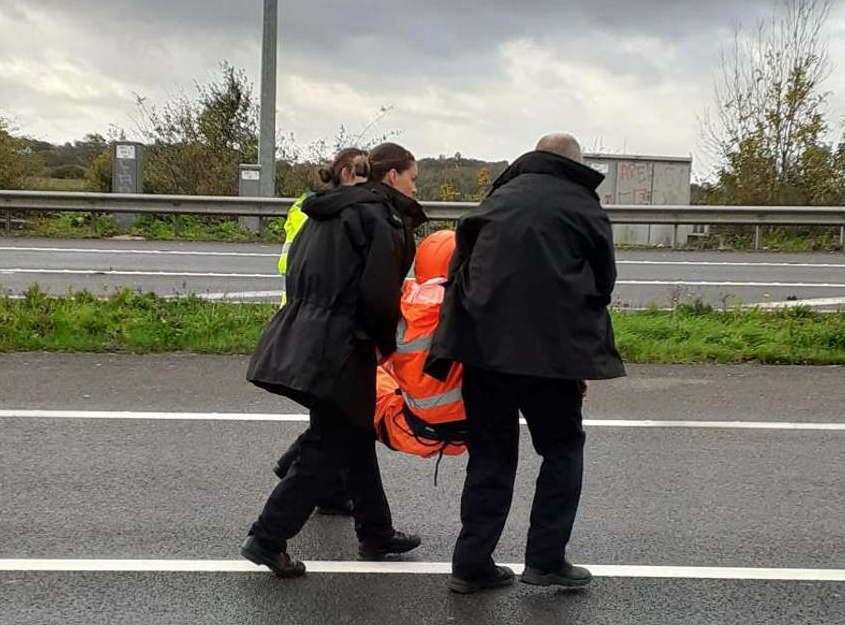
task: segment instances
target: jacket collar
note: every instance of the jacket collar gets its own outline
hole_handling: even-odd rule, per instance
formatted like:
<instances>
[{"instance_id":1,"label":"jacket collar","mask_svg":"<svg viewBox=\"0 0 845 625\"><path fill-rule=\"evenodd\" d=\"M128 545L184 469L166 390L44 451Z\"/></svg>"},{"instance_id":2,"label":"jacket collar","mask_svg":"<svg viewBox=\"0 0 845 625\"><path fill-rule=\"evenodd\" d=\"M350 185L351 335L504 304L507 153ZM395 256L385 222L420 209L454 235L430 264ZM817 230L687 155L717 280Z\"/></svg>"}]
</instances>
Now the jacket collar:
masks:
<instances>
[{"instance_id":1,"label":"jacket collar","mask_svg":"<svg viewBox=\"0 0 845 625\"><path fill-rule=\"evenodd\" d=\"M407 196L386 184L379 182L371 182L363 185L385 199L400 215L412 230L427 222L428 218L419 202L414 199Z\"/></svg>"},{"instance_id":2,"label":"jacket collar","mask_svg":"<svg viewBox=\"0 0 845 625\"><path fill-rule=\"evenodd\" d=\"M371 202L378 199L373 191L359 186L350 187L342 186L329 190L307 196L303 204L303 212L310 217L319 220L331 219L347 207L359 203Z\"/></svg>"},{"instance_id":3,"label":"jacket collar","mask_svg":"<svg viewBox=\"0 0 845 625\"><path fill-rule=\"evenodd\" d=\"M594 192L604 179L604 175L588 166L565 157L550 152L540 151L533 151L525 154L519 158L504 171L493 183L491 193L520 175L529 173L550 175L568 180L584 187Z\"/></svg>"}]
</instances>

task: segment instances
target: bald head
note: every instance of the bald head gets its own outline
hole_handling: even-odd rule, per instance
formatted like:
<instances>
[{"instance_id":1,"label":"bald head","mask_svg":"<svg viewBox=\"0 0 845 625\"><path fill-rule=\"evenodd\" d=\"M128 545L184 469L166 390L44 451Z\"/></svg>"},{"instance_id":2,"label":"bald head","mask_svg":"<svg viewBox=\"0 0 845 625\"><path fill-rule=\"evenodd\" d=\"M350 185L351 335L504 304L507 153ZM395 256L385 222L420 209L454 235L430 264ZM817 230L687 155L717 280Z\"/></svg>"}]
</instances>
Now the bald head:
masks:
<instances>
[{"instance_id":1,"label":"bald head","mask_svg":"<svg viewBox=\"0 0 845 625\"><path fill-rule=\"evenodd\" d=\"M583 156L580 145L573 135L563 133L556 133L546 135L540 139L535 150L550 152L570 159L579 163L583 163Z\"/></svg>"}]
</instances>

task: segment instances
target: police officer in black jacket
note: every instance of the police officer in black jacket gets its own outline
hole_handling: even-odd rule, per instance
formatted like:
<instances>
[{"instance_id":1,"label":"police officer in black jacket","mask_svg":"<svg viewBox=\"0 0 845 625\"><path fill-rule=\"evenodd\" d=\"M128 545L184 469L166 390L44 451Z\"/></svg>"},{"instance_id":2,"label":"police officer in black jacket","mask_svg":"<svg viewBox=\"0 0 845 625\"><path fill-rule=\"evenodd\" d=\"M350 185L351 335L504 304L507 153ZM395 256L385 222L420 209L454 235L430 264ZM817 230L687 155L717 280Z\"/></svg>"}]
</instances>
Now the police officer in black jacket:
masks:
<instances>
[{"instance_id":1,"label":"police officer in black jacket","mask_svg":"<svg viewBox=\"0 0 845 625\"><path fill-rule=\"evenodd\" d=\"M426 219L421 207L413 198L417 168L413 154L396 144L384 144L370 151L372 183L333 190L310 197L302 209L310 217L291 247L287 283L287 302L265 329L249 365L247 380L271 392L284 395L310 408L310 428L300 440L291 467L273 491L243 545L242 555L255 563L265 565L282 577L304 575L305 565L287 554L287 540L296 535L310 516L321 493L330 488L338 471L346 471L354 512L360 556L370 559L411 551L421 543L419 537L395 531L378 467L373 426L377 360L394 352L402 282L414 259L413 229Z\"/></svg>"},{"instance_id":2,"label":"police officer in black jacket","mask_svg":"<svg viewBox=\"0 0 845 625\"><path fill-rule=\"evenodd\" d=\"M453 360L465 364L463 387L469 430L469 460L461 507L462 530L454 550L450 590L463 593L510 584L515 576L508 568L495 566L492 556L510 509L517 463L520 410L525 415L535 449L544 458L536 487L526 551L526 569L521 581L532 584L583 587L591 582L588 570L571 565L565 555L581 492L584 435L581 411L585 379L615 378L626 374L616 349L608 309L616 277L611 225L595 191L604 176L583 164L580 147L572 136L557 134L544 137L535 150L519 158L496 180L486 201L460 221L445 302L426 371L441 378Z\"/></svg>"}]
</instances>

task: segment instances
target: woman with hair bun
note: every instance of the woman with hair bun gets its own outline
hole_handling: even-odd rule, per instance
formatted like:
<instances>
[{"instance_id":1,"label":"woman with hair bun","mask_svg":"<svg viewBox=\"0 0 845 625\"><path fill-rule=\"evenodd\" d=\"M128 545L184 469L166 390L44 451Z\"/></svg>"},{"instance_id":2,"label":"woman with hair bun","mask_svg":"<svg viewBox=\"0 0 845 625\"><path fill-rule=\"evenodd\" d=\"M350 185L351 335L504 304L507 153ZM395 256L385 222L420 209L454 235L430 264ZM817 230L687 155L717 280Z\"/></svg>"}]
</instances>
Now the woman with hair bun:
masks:
<instances>
[{"instance_id":1,"label":"woman with hair bun","mask_svg":"<svg viewBox=\"0 0 845 625\"><path fill-rule=\"evenodd\" d=\"M318 176L320 180L328 189L354 185L366 182L370 174L370 166L368 160L368 153L364 150L357 148L345 148L337 153L333 160L329 165L318 170ZM301 210L306 199L314 193L309 192L300 196L290 208L284 224L285 240L278 264L278 270L282 277L283 283L281 298L281 306L286 303L286 293L285 284L287 273L288 255L293 242L307 220L307 215Z\"/></svg>"},{"instance_id":2,"label":"woman with hair bun","mask_svg":"<svg viewBox=\"0 0 845 625\"><path fill-rule=\"evenodd\" d=\"M395 352L402 284L416 253L412 229L427 220L421 206L413 199L417 164L412 154L397 144L384 144L370 151L369 183L338 187L307 197L301 210L308 218L290 248L287 302L266 326L249 365L247 380L264 389L290 398L310 409L310 426L294 447L290 466L269 497L241 549L242 556L287 578L305 574L305 564L288 556L287 541L299 533L323 494L331 491L333 478L342 470L347 476L361 558L374 559L407 552L420 545L420 537L399 532L394 528L377 461L373 417L375 411L377 362ZM321 177L334 184L361 177L364 162L354 156L348 166L328 169Z\"/></svg>"},{"instance_id":3,"label":"woman with hair bun","mask_svg":"<svg viewBox=\"0 0 845 625\"><path fill-rule=\"evenodd\" d=\"M339 151L331 162L318 170L318 177L326 189L352 186L367 182L370 172L367 150L351 147ZM320 493L316 508L318 514L333 516L351 516L355 505L349 497L344 473L340 472L333 475L328 487ZM278 264L278 270L282 277L283 287L281 302L282 307L286 303L287 295L284 285L287 278L288 258L293 242L309 217L302 210L303 203L313 192L302 194L292 206L285 221L285 240ZM274 473L283 480L295 459L306 433L301 436L279 459L273 469Z\"/></svg>"}]
</instances>

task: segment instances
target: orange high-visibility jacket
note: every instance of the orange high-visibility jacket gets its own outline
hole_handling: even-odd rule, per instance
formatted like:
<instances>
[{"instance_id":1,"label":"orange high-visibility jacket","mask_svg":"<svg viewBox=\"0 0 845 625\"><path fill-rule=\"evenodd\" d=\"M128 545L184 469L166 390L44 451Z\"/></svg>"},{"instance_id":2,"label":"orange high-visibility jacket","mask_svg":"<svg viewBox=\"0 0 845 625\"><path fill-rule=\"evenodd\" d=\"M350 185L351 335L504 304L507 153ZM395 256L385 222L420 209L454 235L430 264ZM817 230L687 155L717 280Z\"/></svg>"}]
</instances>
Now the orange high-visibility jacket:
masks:
<instances>
[{"instance_id":1,"label":"orange high-visibility jacket","mask_svg":"<svg viewBox=\"0 0 845 625\"><path fill-rule=\"evenodd\" d=\"M397 330L397 350L383 365L378 375L376 429L382 441L396 450L427 457L442 452L447 455L459 455L465 450L462 439L466 417L461 392L463 368L456 362L445 382L426 375L423 369L438 322L444 295L445 278L439 277L419 283L414 280L405 280L401 304L402 317Z\"/></svg>"}]
</instances>

